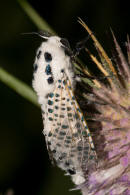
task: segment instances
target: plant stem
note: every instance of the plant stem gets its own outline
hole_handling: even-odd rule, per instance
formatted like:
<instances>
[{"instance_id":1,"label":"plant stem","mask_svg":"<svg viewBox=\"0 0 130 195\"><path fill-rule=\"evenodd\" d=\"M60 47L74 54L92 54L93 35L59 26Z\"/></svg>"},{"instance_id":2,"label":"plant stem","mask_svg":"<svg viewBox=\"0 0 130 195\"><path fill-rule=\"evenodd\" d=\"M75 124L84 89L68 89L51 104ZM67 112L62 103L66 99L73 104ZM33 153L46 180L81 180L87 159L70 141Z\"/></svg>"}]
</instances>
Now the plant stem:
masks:
<instances>
[{"instance_id":1,"label":"plant stem","mask_svg":"<svg viewBox=\"0 0 130 195\"><path fill-rule=\"evenodd\" d=\"M17 2L18 2L25 12L34 23L39 29L48 31L49 32L53 34L56 34L45 20L41 17L39 15L26 0L17 0Z\"/></svg>"},{"instance_id":2,"label":"plant stem","mask_svg":"<svg viewBox=\"0 0 130 195\"><path fill-rule=\"evenodd\" d=\"M1 81L9 87L13 89L15 91L20 95L32 103L37 106L39 106L37 102L37 97L34 91L26 84L13 76L7 72L2 68L0 68L0 81Z\"/></svg>"}]
</instances>

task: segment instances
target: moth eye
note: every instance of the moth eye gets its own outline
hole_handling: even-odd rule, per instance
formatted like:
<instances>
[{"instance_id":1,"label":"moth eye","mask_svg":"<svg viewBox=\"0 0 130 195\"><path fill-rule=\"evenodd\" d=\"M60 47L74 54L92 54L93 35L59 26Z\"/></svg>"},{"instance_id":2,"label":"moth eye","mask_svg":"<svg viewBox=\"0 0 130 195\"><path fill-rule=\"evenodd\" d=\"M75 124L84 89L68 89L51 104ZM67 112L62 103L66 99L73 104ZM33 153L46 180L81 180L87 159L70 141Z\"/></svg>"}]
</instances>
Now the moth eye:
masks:
<instances>
[{"instance_id":1,"label":"moth eye","mask_svg":"<svg viewBox=\"0 0 130 195\"><path fill-rule=\"evenodd\" d=\"M68 48L70 48L70 45L67 39L63 38L61 38L60 41L63 45L64 46Z\"/></svg>"},{"instance_id":2,"label":"moth eye","mask_svg":"<svg viewBox=\"0 0 130 195\"><path fill-rule=\"evenodd\" d=\"M48 62L52 61L52 56L49 52L45 52L44 55L46 62Z\"/></svg>"}]
</instances>

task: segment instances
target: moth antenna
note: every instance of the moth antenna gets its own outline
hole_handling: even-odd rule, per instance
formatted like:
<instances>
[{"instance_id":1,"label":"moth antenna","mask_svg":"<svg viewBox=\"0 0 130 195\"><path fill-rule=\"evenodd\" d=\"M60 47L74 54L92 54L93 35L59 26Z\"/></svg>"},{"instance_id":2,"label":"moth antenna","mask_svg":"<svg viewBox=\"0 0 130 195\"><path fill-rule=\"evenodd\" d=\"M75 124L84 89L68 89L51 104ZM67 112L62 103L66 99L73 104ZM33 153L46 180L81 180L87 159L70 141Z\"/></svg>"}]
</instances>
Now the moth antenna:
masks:
<instances>
[{"instance_id":1,"label":"moth antenna","mask_svg":"<svg viewBox=\"0 0 130 195\"><path fill-rule=\"evenodd\" d=\"M39 36L40 35L36 32L24 32L26 33L21 33L21 35L30 35L34 34Z\"/></svg>"},{"instance_id":2,"label":"moth antenna","mask_svg":"<svg viewBox=\"0 0 130 195\"><path fill-rule=\"evenodd\" d=\"M21 33L21 35L39 35L37 36L41 37L45 39L49 39L50 36L52 36L49 32L41 30L38 32L31 32Z\"/></svg>"}]
</instances>

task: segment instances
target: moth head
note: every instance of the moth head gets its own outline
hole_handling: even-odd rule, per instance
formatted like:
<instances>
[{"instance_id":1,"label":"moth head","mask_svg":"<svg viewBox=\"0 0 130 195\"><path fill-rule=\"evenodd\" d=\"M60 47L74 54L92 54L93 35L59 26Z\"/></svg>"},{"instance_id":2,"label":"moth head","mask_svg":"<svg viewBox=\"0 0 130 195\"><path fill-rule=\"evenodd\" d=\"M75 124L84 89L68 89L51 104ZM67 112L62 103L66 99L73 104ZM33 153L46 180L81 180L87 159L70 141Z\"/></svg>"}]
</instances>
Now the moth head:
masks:
<instances>
[{"instance_id":1,"label":"moth head","mask_svg":"<svg viewBox=\"0 0 130 195\"><path fill-rule=\"evenodd\" d=\"M50 33L46 31L40 30L42 31L40 31L37 33L35 33L46 41L49 41L47 42L55 44L59 47L60 47L64 50L65 54L70 56L72 55L72 51L68 40L65 38L61 38L57 36L55 36Z\"/></svg>"},{"instance_id":2,"label":"moth head","mask_svg":"<svg viewBox=\"0 0 130 195\"><path fill-rule=\"evenodd\" d=\"M41 31L36 32L22 33L23 34L29 34L36 35L42 38L44 43L45 42L46 42L54 44L58 47L62 48L64 51L66 56L67 55L71 57L73 54L73 53L70 46L69 41L65 38L60 38L59 36L55 36L49 32L47 31L39 30Z\"/></svg>"}]
</instances>

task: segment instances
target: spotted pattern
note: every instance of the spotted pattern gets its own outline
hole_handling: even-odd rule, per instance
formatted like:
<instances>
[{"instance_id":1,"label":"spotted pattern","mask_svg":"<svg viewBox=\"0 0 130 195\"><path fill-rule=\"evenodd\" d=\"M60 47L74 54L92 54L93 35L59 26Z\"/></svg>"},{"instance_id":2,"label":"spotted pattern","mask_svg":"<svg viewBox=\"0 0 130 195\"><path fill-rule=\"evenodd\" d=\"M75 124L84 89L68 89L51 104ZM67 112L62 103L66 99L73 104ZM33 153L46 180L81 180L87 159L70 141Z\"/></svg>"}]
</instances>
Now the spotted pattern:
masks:
<instances>
[{"instance_id":1,"label":"spotted pattern","mask_svg":"<svg viewBox=\"0 0 130 195\"><path fill-rule=\"evenodd\" d=\"M67 173L71 175L75 175L77 170L81 171L81 166L85 173L88 165L96 161L96 155L94 147L90 133L88 127L81 111L73 93L70 82L64 71L61 77L56 83L55 90L48 94L47 110L46 117L46 123L50 125L50 129L48 135L46 136L46 140L49 141L49 151L57 163L57 165L64 169Z\"/></svg>"},{"instance_id":2,"label":"spotted pattern","mask_svg":"<svg viewBox=\"0 0 130 195\"><path fill-rule=\"evenodd\" d=\"M48 76L47 81L50 86L51 83L52 85L54 81L53 76L51 69L51 68L50 64L47 64L45 68L45 72L47 76ZM46 60L49 61L51 60Z\"/></svg>"}]
</instances>

